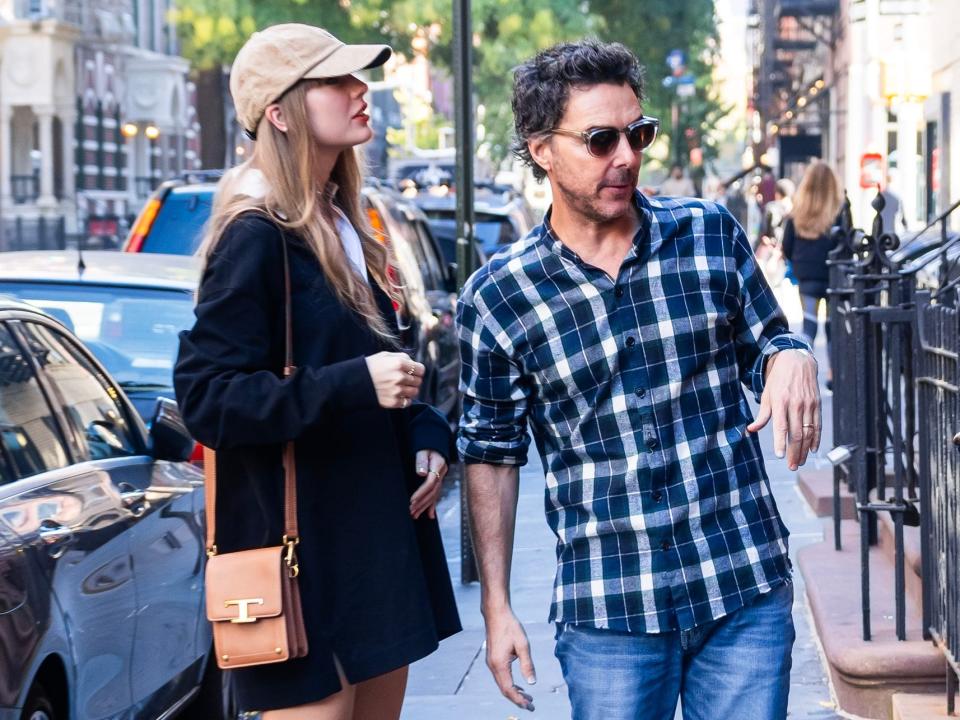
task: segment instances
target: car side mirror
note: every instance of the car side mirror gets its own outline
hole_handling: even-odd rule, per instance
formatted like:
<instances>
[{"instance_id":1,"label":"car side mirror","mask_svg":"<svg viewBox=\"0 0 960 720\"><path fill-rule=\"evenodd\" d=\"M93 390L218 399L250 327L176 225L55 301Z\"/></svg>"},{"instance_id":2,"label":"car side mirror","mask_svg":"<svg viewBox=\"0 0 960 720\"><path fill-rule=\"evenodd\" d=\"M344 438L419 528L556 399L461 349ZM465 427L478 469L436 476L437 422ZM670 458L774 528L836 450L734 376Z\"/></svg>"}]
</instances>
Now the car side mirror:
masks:
<instances>
[{"instance_id":1,"label":"car side mirror","mask_svg":"<svg viewBox=\"0 0 960 720\"><path fill-rule=\"evenodd\" d=\"M158 397L151 421L149 433L149 454L156 459L179 462L190 459L195 443L184 423L176 402L168 398Z\"/></svg>"}]
</instances>

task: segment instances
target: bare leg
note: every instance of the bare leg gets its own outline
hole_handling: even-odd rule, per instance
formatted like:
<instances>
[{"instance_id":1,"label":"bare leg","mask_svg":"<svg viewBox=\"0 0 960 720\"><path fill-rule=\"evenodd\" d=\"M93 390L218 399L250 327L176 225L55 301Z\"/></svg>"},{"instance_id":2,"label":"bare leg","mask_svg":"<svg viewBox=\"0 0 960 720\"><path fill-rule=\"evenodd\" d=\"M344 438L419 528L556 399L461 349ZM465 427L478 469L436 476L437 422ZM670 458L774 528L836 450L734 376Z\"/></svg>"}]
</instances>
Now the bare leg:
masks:
<instances>
[{"instance_id":1,"label":"bare leg","mask_svg":"<svg viewBox=\"0 0 960 720\"><path fill-rule=\"evenodd\" d=\"M285 709L267 711L262 714L262 720L350 720L353 716L353 710L355 695L355 686L347 686L341 691L318 702Z\"/></svg>"},{"instance_id":2,"label":"bare leg","mask_svg":"<svg viewBox=\"0 0 960 720\"><path fill-rule=\"evenodd\" d=\"M409 667L405 666L396 670L360 683L356 686L356 693L352 720L398 720L402 708L406 687Z\"/></svg>"},{"instance_id":3,"label":"bare leg","mask_svg":"<svg viewBox=\"0 0 960 720\"><path fill-rule=\"evenodd\" d=\"M262 713L262 720L351 720L354 714L354 708L358 686L352 685L347 681L342 669L338 660L334 658L341 684L342 690L318 702L295 707L268 711Z\"/></svg>"}]
</instances>

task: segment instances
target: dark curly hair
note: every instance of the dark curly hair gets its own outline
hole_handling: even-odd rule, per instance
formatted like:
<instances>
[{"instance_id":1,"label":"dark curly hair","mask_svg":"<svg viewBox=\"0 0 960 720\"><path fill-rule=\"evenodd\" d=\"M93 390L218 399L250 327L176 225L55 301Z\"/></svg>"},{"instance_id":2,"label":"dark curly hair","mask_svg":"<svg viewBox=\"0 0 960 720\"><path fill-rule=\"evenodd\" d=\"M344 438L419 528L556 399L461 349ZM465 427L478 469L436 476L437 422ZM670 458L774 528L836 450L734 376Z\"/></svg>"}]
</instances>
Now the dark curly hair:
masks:
<instances>
[{"instance_id":1,"label":"dark curly hair","mask_svg":"<svg viewBox=\"0 0 960 720\"><path fill-rule=\"evenodd\" d=\"M557 44L540 52L533 58L515 69L512 105L515 122L515 136L511 149L520 160L531 167L537 180L542 180L547 174L532 158L527 145L530 138L554 128L564 114L571 87L588 86L603 83L628 84L639 100L643 100L643 70L636 56L621 43L604 43L594 39L587 39L578 42Z\"/></svg>"}]
</instances>

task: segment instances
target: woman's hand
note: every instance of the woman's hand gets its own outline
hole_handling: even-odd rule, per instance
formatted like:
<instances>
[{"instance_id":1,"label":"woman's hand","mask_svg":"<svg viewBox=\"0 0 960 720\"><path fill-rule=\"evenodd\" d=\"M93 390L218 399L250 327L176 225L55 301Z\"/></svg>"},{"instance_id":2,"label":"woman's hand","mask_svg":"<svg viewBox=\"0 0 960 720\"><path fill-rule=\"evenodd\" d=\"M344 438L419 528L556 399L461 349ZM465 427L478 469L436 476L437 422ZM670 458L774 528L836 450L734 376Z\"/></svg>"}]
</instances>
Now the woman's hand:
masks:
<instances>
[{"instance_id":1,"label":"woman's hand","mask_svg":"<svg viewBox=\"0 0 960 720\"><path fill-rule=\"evenodd\" d=\"M416 491L411 498L410 508L411 516L417 520L425 510L431 519L436 519L436 505L439 500L442 487L442 480L447 471L447 464L442 455L432 450L421 450L416 453L416 470L418 475L425 477L425 481Z\"/></svg>"},{"instance_id":2,"label":"woman's hand","mask_svg":"<svg viewBox=\"0 0 960 720\"><path fill-rule=\"evenodd\" d=\"M380 407L388 409L406 408L418 393L425 371L424 365L413 360L406 353L396 352L381 352L365 358L368 370L372 378Z\"/></svg>"}]
</instances>

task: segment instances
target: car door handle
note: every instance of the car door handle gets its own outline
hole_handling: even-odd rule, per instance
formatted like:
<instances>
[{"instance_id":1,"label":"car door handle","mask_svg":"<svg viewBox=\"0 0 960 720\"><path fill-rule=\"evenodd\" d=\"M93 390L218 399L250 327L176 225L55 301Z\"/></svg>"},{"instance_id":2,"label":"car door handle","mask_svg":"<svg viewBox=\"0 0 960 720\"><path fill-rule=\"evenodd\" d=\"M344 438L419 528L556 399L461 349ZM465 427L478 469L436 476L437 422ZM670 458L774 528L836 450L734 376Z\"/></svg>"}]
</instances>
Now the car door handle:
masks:
<instances>
[{"instance_id":1,"label":"car door handle","mask_svg":"<svg viewBox=\"0 0 960 720\"><path fill-rule=\"evenodd\" d=\"M142 503L146 496L146 492L141 490L132 490L126 491L120 493L121 500L126 507L130 507Z\"/></svg>"},{"instance_id":2,"label":"car door handle","mask_svg":"<svg viewBox=\"0 0 960 720\"><path fill-rule=\"evenodd\" d=\"M127 483L122 483L119 485L120 493L120 498L123 504L129 508L143 502L146 496L146 491L138 489Z\"/></svg>"},{"instance_id":3,"label":"car door handle","mask_svg":"<svg viewBox=\"0 0 960 720\"><path fill-rule=\"evenodd\" d=\"M58 544L73 538L73 532L71 529L53 521L44 520L39 527L38 533L43 543L49 546Z\"/></svg>"},{"instance_id":4,"label":"car door handle","mask_svg":"<svg viewBox=\"0 0 960 720\"><path fill-rule=\"evenodd\" d=\"M130 510L132 514L135 518L139 518L145 515L148 507L145 498L147 493L126 482L123 482L118 485L120 499L124 507Z\"/></svg>"}]
</instances>

